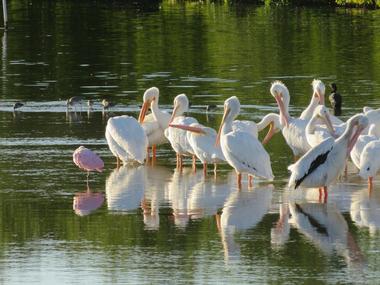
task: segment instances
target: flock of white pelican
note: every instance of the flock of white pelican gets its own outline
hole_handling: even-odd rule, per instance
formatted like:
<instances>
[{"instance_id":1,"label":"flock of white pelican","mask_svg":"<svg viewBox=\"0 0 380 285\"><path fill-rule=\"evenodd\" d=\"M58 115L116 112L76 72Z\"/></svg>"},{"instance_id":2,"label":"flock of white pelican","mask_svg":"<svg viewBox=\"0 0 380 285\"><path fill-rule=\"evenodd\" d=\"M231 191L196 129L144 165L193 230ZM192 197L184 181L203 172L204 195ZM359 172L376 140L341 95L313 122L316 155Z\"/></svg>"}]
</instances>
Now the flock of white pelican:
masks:
<instances>
[{"instance_id":1,"label":"flock of white pelican","mask_svg":"<svg viewBox=\"0 0 380 285\"><path fill-rule=\"evenodd\" d=\"M228 98L224 103L224 113L218 132L211 128L200 124L195 118L184 116L189 108L189 101L185 93L175 97L172 115L159 109L159 90L155 86L146 90L143 97L143 104L138 119L126 115L109 118L106 128L106 137L110 150L117 159L117 165L133 162L143 163L150 159L150 147L152 151L152 159L156 160L156 146L169 142L176 153L178 170L182 169L184 156L192 157L194 169L198 158L202 162L204 173L207 174L207 164L214 164L216 169L216 164L226 162L236 170L238 188L242 186L242 174L248 174L250 186L253 176L272 181L274 177L272 170L270 156L264 147L276 132L281 131L286 142L293 152L296 162L288 167L291 173L288 186L293 190L299 187L312 188L319 188L320 197L327 197L327 187L336 181L343 171L350 156L355 165L359 170L359 175L368 180L369 187L372 188L372 180L380 167L380 160L374 158L380 154L380 109L374 110L368 107L363 107L363 113L352 116L345 122L330 114L328 109L324 106L325 87L322 81L314 79L312 83L313 91L310 103L299 117L292 117L289 113L290 95L287 87L280 81L273 82L269 91L279 107L279 114L271 113L263 117L259 123L235 120L240 112L240 102L236 96ZM269 125L269 131L261 143L258 138L258 133ZM147 115L149 108L151 113Z\"/></svg>"}]
</instances>

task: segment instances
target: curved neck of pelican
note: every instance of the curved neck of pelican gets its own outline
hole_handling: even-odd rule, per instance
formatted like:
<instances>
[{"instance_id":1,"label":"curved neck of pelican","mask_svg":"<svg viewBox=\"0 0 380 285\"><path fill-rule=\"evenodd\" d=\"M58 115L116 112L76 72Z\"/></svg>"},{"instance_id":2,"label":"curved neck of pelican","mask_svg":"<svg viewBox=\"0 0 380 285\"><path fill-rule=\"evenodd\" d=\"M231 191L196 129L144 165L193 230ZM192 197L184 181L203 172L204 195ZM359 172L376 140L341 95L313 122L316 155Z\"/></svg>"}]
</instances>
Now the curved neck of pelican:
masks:
<instances>
[{"instance_id":1,"label":"curved neck of pelican","mask_svg":"<svg viewBox=\"0 0 380 285\"><path fill-rule=\"evenodd\" d=\"M278 114L272 113L270 113L266 115L261 119L261 121L256 124L258 132L259 132L266 128L269 124L274 123L274 125L278 125L276 123L276 121L279 121L279 117Z\"/></svg>"},{"instance_id":2,"label":"curved neck of pelican","mask_svg":"<svg viewBox=\"0 0 380 285\"><path fill-rule=\"evenodd\" d=\"M314 94L313 94L312 98L308 106L307 107L302 113L300 117L302 119L303 119L307 120L312 118L313 114L314 111L319 104L319 97Z\"/></svg>"},{"instance_id":3,"label":"curved neck of pelican","mask_svg":"<svg viewBox=\"0 0 380 285\"><path fill-rule=\"evenodd\" d=\"M151 108L152 114L154 118L163 128L167 128L169 124L166 117L165 117L163 112L160 109L158 105L158 97L154 97L156 98L153 100L152 100L150 108Z\"/></svg>"},{"instance_id":4,"label":"curved neck of pelican","mask_svg":"<svg viewBox=\"0 0 380 285\"><path fill-rule=\"evenodd\" d=\"M308 123L306 127L306 133L311 134L313 134L314 133L316 129L316 125L318 121L319 117L317 116L313 116L309 122Z\"/></svg>"}]
</instances>

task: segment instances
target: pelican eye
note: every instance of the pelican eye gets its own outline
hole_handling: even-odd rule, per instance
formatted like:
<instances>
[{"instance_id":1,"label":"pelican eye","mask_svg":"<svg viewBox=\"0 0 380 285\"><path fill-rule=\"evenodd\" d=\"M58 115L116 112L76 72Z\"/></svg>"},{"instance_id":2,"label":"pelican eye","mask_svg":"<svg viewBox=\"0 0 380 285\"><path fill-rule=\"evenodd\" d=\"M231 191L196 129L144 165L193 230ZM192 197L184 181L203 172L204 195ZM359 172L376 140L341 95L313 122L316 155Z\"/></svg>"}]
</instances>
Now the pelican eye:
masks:
<instances>
[{"instance_id":1,"label":"pelican eye","mask_svg":"<svg viewBox=\"0 0 380 285\"><path fill-rule=\"evenodd\" d=\"M370 171L370 167L369 168L368 166L367 171Z\"/></svg>"}]
</instances>

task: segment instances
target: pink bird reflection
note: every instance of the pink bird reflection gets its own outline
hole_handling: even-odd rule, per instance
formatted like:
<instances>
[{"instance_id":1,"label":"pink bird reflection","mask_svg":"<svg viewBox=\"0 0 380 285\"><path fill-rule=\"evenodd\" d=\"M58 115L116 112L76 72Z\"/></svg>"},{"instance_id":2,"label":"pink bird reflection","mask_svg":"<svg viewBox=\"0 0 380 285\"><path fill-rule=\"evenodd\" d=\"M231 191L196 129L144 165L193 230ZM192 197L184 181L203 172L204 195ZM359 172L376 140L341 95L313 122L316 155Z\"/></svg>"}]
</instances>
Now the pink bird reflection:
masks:
<instances>
[{"instance_id":1,"label":"pink bird reflection","mask_svg":"<svg viewBox=\"0 0 380 285\"><path fill-rule=\"evenodd\" d=\"M85 216L89 214L100 207L101 207L105 199L104 194L99 192L91 192L89 187L88 189L87 187L87 191L85 192L76 193L73 200L73 209L76 214L80 216Z\"/></svg>"}]
</instances>

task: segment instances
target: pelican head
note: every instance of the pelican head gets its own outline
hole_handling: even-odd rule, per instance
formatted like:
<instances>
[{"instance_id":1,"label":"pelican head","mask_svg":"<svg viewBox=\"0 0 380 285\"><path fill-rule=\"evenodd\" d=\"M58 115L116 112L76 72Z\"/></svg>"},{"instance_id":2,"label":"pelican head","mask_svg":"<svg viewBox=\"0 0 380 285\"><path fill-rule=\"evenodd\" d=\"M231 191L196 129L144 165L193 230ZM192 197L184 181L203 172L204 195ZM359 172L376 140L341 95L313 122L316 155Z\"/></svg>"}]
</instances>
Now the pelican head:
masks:
<instances>
[{"instance_id":1,"label":"pelican head","mask_svg":"<svg viewBox=\"0 0 380 285\"><path fill-rule=\"evenodd\" d=\"M313 79L312 84L311 84L313 88L314 96L317 96L319 99L319 104L324 105L325 97L325 86L323 82L321 80L317 79Z\"/></svg>"},{"instance_id":2,"label":"pelican head","mask_svg":"<svg viewBox=\"0 0 380 285\"><path fill-rule=\"evenodd\" d=\"M140 112L139 117L138 119L139 123L143 123L144 121L145 116L152 102L155 101L157 102L159 97L159 89L156 87L152 87L148 89L147 89L144 94L143 97L143 105Z\"/></svg>"},{"instance_id":3,"label":"pelican head","mask_svg":"<svg viewBox=\"0 0 380 285\"><path fill-rule=\"evenodd\" d=\"M184 94L180 94L176 96L173 102L173 110L170 122L171 123L176 116L179 116L188 111L189 107L189 101L186 95Z\"/></svg>"},{"instance_id":4,"label":"pelican head","mask_svg":"<svg viewBox=\"0 0 380 285\"><path fill-rule=\"evenodd\" d=\"M328 109L323 105L318 105L314 111L314 116L318 116L317 117L322 119L326 125L331 135L335 137L335 131L331 121Z\"/></svg>"},{"instance_id":5,"label":"pelican head","mask_svg":"<svg viewBox=\"0 0 380 285\"><path fill-rule=\"evenodd\" d=\"M270 91L273 97L275 98L280 110L280 120L281 124L286 126L289 124L288 113L288 107L290 99L288 88L280 81L274 81L271 86Z\"/></svg>"},{"instance_id":6,"label":"pelican head","mask_svg":"<svg viewBox=\"0 0 380 285\"><path fill-rule=\"evenodd\" d=\"M366 116L361 114L359 114L352 116L347 122L347 127L345 133L340 137L345 137L347 134L348 143L347 154L349 155L359 136L364 129L369 125L369 121L367 117Z\"/></svg>"},{"instance_id":7,"label":"pelican head","mask_svg":"<svg viewBox=\"0 0 380 285\"><path fill-rule=\"evenodd\" d=\"M237 116L240 112L240 104L239 99L235 96L233 96L224 101L224 112L223 116L218 133L216 141L217 146L220 142L220 137L223 126L226 122L232 122Z\"/></svg>"}]
</instances>

